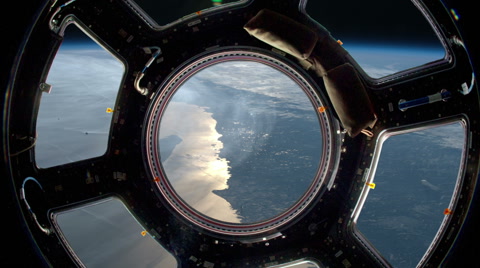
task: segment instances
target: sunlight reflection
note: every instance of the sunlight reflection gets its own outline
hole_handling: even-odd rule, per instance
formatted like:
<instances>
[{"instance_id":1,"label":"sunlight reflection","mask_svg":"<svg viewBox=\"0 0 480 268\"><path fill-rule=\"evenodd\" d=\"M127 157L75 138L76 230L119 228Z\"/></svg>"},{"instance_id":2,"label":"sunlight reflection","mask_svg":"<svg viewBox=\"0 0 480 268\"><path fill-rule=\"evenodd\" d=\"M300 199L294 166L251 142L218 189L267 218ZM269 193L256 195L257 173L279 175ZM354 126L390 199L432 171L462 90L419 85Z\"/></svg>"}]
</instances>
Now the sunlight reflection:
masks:
<instances>
[{"instance_id":1,"label":"sunlight reflection","mask_svg":"<svg viewBox=\"0 0 480 268\"><path fill-rule=\"evenodd\" d=\"M236 212L226 200L213 193L214 190L223 190L228 188L227 182L230 177L228 161L224 158L219 157L220 151L223 147L223 143L219 140L221 136L215 129L217 122L212 118L212 114L205 111L205 108L190 104L171 101L163 116L160 134L160 147L172 146L163 142L165 138L173 135L178 136L181 140L169 155L161 154L163 166L170 182L182 199L200 212L210 217L225 221L239 223L240 219Z\"/></svg>"}]
</instances>

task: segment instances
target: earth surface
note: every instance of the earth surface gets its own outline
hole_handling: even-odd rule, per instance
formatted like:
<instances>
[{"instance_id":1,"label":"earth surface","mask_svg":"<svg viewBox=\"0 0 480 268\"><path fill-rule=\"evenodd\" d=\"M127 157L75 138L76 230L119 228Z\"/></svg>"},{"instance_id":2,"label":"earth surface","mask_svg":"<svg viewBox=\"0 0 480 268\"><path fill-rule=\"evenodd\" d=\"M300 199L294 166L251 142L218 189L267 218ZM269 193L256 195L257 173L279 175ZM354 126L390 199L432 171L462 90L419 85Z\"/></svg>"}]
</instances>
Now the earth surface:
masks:
<instances>
[{"instance_id":1,"label":"earth surface","mask_svg":"<svg viewBox=\"0 0 480 268\"><path fill-rule=\"evenodd\" d=\"M271 218L291 207L309 187L321 161L324 138L320 132L321 126L309 99L295 83L279 71L259 63L234 61L207 68L191 78L177 92L168 107L161 125L159 141L162 161L170 181L179 195L200 212L219 220L240 223L251 223ZM367 200L357 222L357 228L383 255L394 267L415 267L432 241L444 217L443 211L449 207L457 178L464 143L465 131L461 124L456 123L391 137L384 143L374 179L377 188L370 190ZM104 51L88 44L64 44L60 50L50 71L47 82L53 86L52 94L43 93L37 124L38 140L35 150L37 164L41 169L103 155L106 151L112 115L105 110L114 107L124 68L120 62ZM59 223L68 240L83 262L92 267L118 267L125 260L126 252L137 249L145 252L145 247L161 247L141 235L141 228L119 201L115 200L61 214ZM344 46L371 77L377 78L442 58L444 52L428 48L398 47L358 44ZM160 267L175 266L175 260L166 251L163 255L141 256L148 265ZM120 243L118 232L136 233ZM104 252L109 258L99 258L98 252ZM311 267L308 262L297 267ZM99 249L92 249L90 245L99 245ZM94 235L102 232L102 238Z\"/></svg>"}]
</instances>

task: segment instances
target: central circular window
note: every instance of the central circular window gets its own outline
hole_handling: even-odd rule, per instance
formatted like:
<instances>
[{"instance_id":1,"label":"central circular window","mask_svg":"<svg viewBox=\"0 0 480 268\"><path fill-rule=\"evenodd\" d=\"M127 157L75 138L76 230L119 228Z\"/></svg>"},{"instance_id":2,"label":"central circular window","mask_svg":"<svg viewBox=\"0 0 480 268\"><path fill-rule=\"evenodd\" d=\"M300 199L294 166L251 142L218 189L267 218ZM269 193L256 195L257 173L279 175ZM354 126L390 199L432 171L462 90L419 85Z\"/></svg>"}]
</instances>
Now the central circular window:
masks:
<instances>
[{"instance_id":1,"label":"central circular window","mask_svg":"<svg viewBox=\"0 0 480 268\"><path fill-rule=\"evenodd\" d=\"M331 141L330 120L323 101L304 77L283 61L267 54L248 51L229 51L207 55L179 69L152 102L147 119L146 146L148 163L156 185L163 196L179 214L198 226L215 232L245 235L260 233L273 229L288 222L304 210L319 192L327 172L324 164L330 161Z\"/></svg>"}]
</instances>

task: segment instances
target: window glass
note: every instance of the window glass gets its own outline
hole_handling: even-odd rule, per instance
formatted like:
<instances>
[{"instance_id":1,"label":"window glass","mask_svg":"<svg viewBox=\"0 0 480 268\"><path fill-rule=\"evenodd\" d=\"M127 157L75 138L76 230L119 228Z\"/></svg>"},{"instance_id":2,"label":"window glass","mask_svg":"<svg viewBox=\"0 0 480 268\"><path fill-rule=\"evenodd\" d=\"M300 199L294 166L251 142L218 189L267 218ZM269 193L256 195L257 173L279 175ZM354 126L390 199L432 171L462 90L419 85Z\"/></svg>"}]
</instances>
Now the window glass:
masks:
<instances>
[{"instance_id":1,"label":"window glass","mask_svg":"<svg viewBox=\"0 0 480 268\"><path fill-rule=\"evenodd\" d=\"M276 265L270 266L267 262L266 267L275 268L319 268L324 266L319 266L316 262L307 260L301 260L299 261L294 261L292 262L279 265Z\"/></svg>"},{"instance_id":2,"label":"window glass","mask_svg":"<svg viewBox=\"0 0 480 268\"><path fill-rule=\"evenodd\" d=\"M459 123L454 123L423 130L389 137L383 144L381 153L374 179L375 189L370 189L357 223L357 228L394 267L415 267L429 247L446 216L445 210L450 208L454 191L457 181L465 140L465 131L463 125Z\"/></svg>"},{"instance_id":3,"label":"window glass","mask_svg":"<svg viewBox=\"0 0 480 268\"><path fill-rule=\"evenodd\" d=\"M164 112L160 127L159 150L166 176L180 197L198 211L210 217L222 221L247 224L266 220L282 213L291 207L306 193L316 176L322 154L323 139L318 114L311 101L296 81L282 72L266 64L252 61L231 60L212 65L201 70L179 87Z\"/></svg>"},{"instance_id":4,"label":"window glass","mask_svg":"<svg viewBox=\"0 0 480 268\"><path fill-rule=\"evenodd\" d=\"M308 1L306 10L309 15L329 30L333 37L342 41L344 47L371 78L379 78L445 58L445 51L434 31L424 16L416 7L412 1L393 0L391 1Z\"/></svg>"},{"instance_id":5,"label":"window glass","mask_svg":"<svg viewBox=\"0 0 480 268\"><path fill-rule=\"evenodd\" d=\"M113 198L109 198L104 200L92 203L73 209L54 214L54 219L61 233L74 253L86 267L177 267L176 259L157 242L148 231L143 229L141 225L134 218L119 199Z\"/></svg>"},{"instance_id":6,"label":"window glass","mask_svg":"<svg viewBox=\"0 0 480 268\"><path fill-rule=\"evenodd\" d=\"M402 71L407 70L411 68L420 66L443 58L445 54L443 48L430 45L423 45L411 46L407 45L381 44L356 43L354 41L351 43L344 44L344 47L361 67L365 72L368 75L373 78L380 78Z\"/></svg>"},{"instance_id":7,"label":"window glass","mask_svg":"<svg viewBox=\"0 0 480 268\"><path fill-rule=\"evenodd\" d=\"M35 150L35 157L37 166L44 168L91 158L103 155L107 149L110 127L113 113L106 112L108 108L113 109L124 71L124 65L111 54L85 35L75 26L67 26L64 40L56 55L49 72L46 83L52 86L50 93L42 93L36 128L38 134Z\"/></svg>"},{"instance_id":8,"label":"window glass","mask_svg":"<svg viewBox=\"0 0 480 268\"><path fill-rule=\"evenodd\" d=\"M225 4L242 1L243 0L188 0L166 1L138 0L132 0L142 9L147 13L149 17L155 21L157 25L166 25L176 21L181 18L209 8L216 7Z\"/></svg>"}]
</instances>

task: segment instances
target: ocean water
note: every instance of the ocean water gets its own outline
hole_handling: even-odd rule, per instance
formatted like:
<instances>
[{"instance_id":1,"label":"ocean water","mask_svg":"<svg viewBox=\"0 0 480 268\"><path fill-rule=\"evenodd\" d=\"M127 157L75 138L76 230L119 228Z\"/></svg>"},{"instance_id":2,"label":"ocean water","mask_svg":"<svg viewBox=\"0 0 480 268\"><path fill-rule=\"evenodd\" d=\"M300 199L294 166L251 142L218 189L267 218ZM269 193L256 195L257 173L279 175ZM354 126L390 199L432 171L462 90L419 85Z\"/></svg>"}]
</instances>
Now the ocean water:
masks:
<instances>
[{"instance_id":1,"label":"ocean water","mask_svg":"<svg viewBox=\"0 0 480 268\"><path fill-rule=\"evenodd\" d=\"M184 106L197 111L192 118L204 123L195 127L209 127L202 133L209 133L204 148L193 153L186 152L192 146L180 147L194 140L194 129L184 128L180 135L174 131L160 138L166 138L162 157L171 162L176 157L208 170L207 175L220 174L205 190L212 199L222 200L223 206L230 214L228 221L255 222L273 216L291 206L306 189L318 164L322 139L318 124L301 91L293 91L293 96L272 77L258 78L260 85L256 92L248 91L252 86L231 74L232 79L223 79L223 83L208 81L215 75L222 77L229 75L227 67L194 82L198 85L193 91L209 94L207 99L176 100ZM434 236L443 217L442 210L448 205L458 169L444 163L457 163L461 147L453 137L458 137L459 127L451 127L438 131L423 131L387 140L388 152L383 152L375 180L378 188L370 194L358 222L359 230L397 267L412 267L416 264L409 256L418 261ZM44 168L104 155L107 148L112 115L105 110L114 107L124 69L118 60L88 45L66 46L59 53L50 72L47 82L53 85L52 94L43 94L37 124L38 139L35 151L37 166ZM64 234L84 262L93 267L121 265L113 260L124 254L124 250L147 252L151 244L145 244L137 222L115 202L105 205L84 207L61 215ZM386 47L382 48L362 45L345 47L371 77L380 77L442 58L444 54L440 51ZM101 231L103 239L113 241L108 245L94 242L93 230ZM123 227L134 238L120 242L116 240ZM143 254L144 261L163 263L163 258L149 254ZM192 198L192 205L197 202L186 186L179 191L186 199ZM400 233L395 242L398 246L392 247L388 240L390 232ZM208 214L208 199L196 208ZM399 246L418 242L422 246L406 249ZM102 258L93 255L96 250L108 252ZM391 194L398 196L394 203L385 202ZM174 162L171 168L181 168L180 162ZM419 162L414 156L419 156L428 163ZM395 189L403 189L401 193L391 193ZM390 187L398 183L405 188ZM126 224L112 226L117 221ZM434 220L433 226L424 222ZM216 87L216 91L204 91ZM233 93L237 97L228 99ZM421 146L414 141L422 141ZM419 201L419 196L427 199ZM90 248L95 244L100 248ZM229 104L222 107L221 102Z\"/></svg>"}]
</instances>

